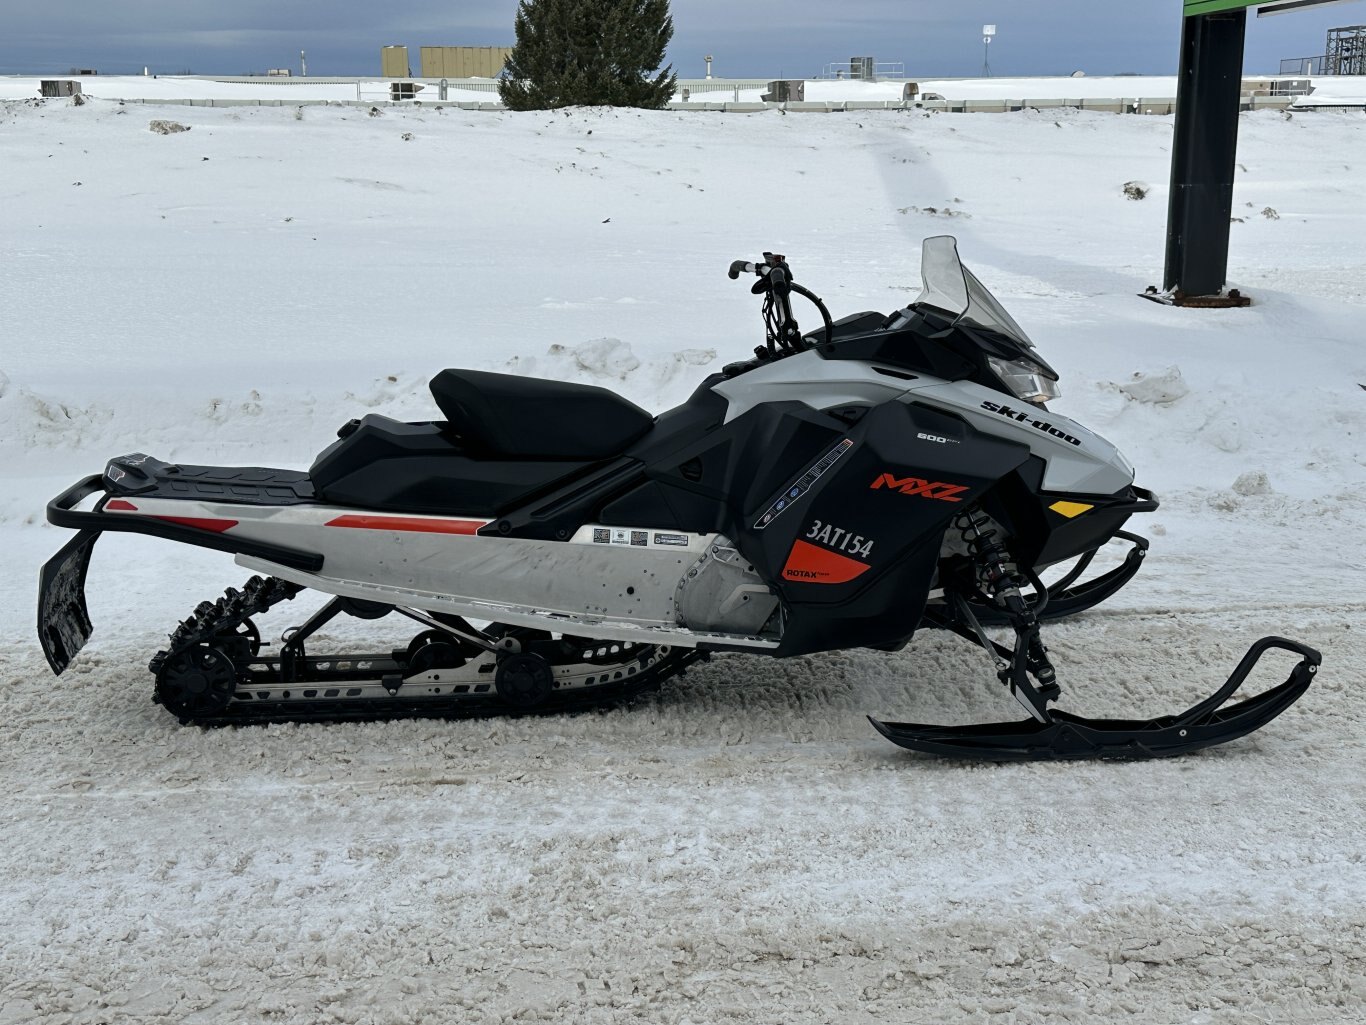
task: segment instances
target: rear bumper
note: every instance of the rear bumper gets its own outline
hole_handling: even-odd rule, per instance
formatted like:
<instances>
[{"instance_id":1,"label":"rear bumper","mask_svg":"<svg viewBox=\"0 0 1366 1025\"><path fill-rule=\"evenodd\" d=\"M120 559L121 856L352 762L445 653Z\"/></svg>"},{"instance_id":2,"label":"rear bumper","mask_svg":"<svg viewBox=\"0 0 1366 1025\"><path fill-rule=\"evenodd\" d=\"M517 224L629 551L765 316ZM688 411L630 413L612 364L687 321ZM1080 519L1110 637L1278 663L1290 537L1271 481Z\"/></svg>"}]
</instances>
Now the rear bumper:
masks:
<instances>
[{"instance_id":1,"label":"rear bumper","mask_svg":"<svg viewBox=\"0 0 1366 1025\"><path fill-rule=\"evenodd\" d=\"M61 674L87 642L93 629L88 613L84 589L90 559L96 541L104 531L134 532L229 553L255 557L313 573L323 568L323 555L148 516L117 515L104 510L112 492L105 477L98 474L83 478L47 504L47 519L54 525L80 531L44 565L40 574L37 629L42 649L54 673ZM97 492L102 493L93 510L77 511L76 506Z\"/></svg>"},{"instance_id":2,"label":"rear bumper","mask_svg":"<svg viewBox=\"0 0 1366 1025\"><path fill-rule=\"evenodd\" d=\"M110 496L110 490L104 477L97 474L86 477L49 502L47 506L47 520L55 525L79 530L135 532L230 553L252 556L313 573L321 570L324 559L320 554L154 518L113 515L104 511L103 506ZM105 492L92 511L77 511L75 507L95 492Z\"/></svg>"}]
</instances>

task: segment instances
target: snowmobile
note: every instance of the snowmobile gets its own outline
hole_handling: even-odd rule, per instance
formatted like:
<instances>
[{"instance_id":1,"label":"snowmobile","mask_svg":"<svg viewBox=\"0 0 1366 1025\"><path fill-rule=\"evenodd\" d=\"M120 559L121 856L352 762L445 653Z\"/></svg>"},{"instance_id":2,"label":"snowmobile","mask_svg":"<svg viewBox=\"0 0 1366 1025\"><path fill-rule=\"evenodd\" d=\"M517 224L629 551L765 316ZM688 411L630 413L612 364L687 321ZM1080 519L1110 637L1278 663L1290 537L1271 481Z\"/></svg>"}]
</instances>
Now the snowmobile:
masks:
<instances>
[{"instance_id":1,"label":"snowmobile","mask_svg":"<svg viewBox=\"0 0 1366 1025\"><path fill-rule=\"evenodd\" d=\"M943 726L870 720L888 740L915 751L988 760L1167 756L1227 741L1264 726L1306 691L1322 659L1313 648L1275 636L1256 641L1223 687L1182 714L1146 720L1088 719L1049 707L1061 693L1040 626L1103 601L1135 575L1148 541L1122 529L1129 517L1158 507L1114 445L1047 407L1059 379L1021 328L959 259L955 239L943 235L923 242L921 295L902 310L832 318L823 301L795 281L783 255L732 263L729 278L751 275L763 305L766 345L705 379L685 403L656 417L605 388L468 370L444 369L429 384L442 419L408 424L373 414L346 423L308 471L171 464L142 453L120 456L49 503L48 520L80 532L42 568L38 633L53 672L62 674L92 634L84 590L92 549L103 531L130 531L230 553L256 576L190 615L150 661L154 698L182 722L206 725L557 712L627 699L719 651L785 657L849 648L903 649L921 625L951 631L987 651L1000 682L1026 709L1023 722ZM374 620L395 613L420 628L403 648L341 655L315 652L311 638L338 615ZM272 646L263 641L256 618L309 588L332 597ZM1225 705L1264 653L1275 648L1300 657L1284 683L1253 698ZM1120 566L1079 584L1094 553L1114 540L1131 546ZM822 326L803 334L792 309L795 295L816 305Z\"/></svg>"}]
</instances>

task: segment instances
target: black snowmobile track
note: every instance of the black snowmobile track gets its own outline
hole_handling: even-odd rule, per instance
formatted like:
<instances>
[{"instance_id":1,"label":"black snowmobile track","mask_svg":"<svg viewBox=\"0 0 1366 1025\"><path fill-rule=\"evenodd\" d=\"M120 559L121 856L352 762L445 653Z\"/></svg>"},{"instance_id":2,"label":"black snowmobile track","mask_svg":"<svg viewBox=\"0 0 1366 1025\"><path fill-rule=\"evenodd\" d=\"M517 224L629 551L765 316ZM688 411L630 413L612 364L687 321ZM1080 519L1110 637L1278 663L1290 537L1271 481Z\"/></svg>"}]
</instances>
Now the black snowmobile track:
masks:
<instances>
[{"instance_id":1,"label":"black snowmobile track","mask_svg":"<svg viewBox=\"0 0 1366 1025\"><path fill-rule=\"evenodd\" d=\"M165 705L183 724L209 727L317 722L363 722L418 718L448 719L528 716L599 710L629 702L710 655L693 649L672 648L657 657L653 645L621 645L639 652L604 667L601 674L608 682L552 692L533 707L520 707L499 697L491 675L477 685L455 684L445 695L404 689L403 677L410 671L396 653L289 657L260 655L250 618L299 593L303 588L281 580L257 576L240 589L230 588L217 602L204 602L172 633L169 649L157 653L148 667L158 677L153 699ZM204 662L232 670L231 685L223 680L216 699L212 685L200 695L186 695L183 689L168 686L167 674L177 669L177 659L198 658L190 670L201 669ZM385 696L356 697L363 682L372 685L378 677L394 688Z\"/></svg>"},{"instance_id":2,"label":"black snowmobile track","mask_svg":"<svg viewBox=\"0 0 1366 1025\"><path fill-rule=\"evenodd\" d=\"M628 685L610 685L553 696L533 709L519 709L493 698L482 700L452 696L447 702L436 698L406 699L400 694L387 701L371 700L321 699L301 701L234 703L227 712L218 715L181 718L181 724L208 727L243 726L300 723L384 722L408 719L445 719L514 718L583 712L603 711L628 703L657 688L670 677L686 675L686 667L702 659L703 653L687 650L667 662L658 663L652 672L636 674ZM293 689L325 689L322 684L306 684Z\"/></svg>"}]
</instances>

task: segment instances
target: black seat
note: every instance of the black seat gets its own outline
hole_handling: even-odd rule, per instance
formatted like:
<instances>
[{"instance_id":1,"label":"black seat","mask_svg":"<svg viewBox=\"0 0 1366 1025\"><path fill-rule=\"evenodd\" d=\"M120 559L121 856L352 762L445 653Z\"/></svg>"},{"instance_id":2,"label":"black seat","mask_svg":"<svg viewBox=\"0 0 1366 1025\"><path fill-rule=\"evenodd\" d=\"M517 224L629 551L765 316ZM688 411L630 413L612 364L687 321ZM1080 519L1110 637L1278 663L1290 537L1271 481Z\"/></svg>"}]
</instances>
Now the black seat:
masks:
<instances>
[{"instance_id":1,"label":"black seat","mask_svg":"<svg viewBox=\"0 0 1366 1025\"><path fill-rule=\"evenodd\" d=\"M614 456L645 434L653 424L652 415L608 389L586 385L469 370L446 369L430 381L431 392L452 430L468 446L498 458L565 460L591 460Z\"/></svg>"}]
</instances>

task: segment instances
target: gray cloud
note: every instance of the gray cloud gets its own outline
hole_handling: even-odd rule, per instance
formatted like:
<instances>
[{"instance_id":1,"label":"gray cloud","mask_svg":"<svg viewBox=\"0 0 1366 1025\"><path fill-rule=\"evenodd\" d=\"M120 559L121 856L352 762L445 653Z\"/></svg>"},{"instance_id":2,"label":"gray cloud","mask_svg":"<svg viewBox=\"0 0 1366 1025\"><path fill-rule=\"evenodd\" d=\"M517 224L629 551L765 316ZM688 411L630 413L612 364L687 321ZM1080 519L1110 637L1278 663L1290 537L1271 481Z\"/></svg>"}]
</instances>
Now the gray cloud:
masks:
<instances>
[{"instance_id":1,"label":"gray cloud","mask_svg":"<svg viewBox=\"0 0 1366 1025\"><path fill-rule=\"evenodd\" d=\"M717 74L760 77L813 75L827 62L864 54L903 63L914 77L976 75L982 67L981 25L996 22L1000 31L989 52L995 75L1058 74L1082 68L1089 73L1174 73L1179 39L1179 0L1120 5L1084 0L964 0L955 4L934 0L776 0L674 0L676 35L668 57L682 75L700 76L704 53L716 55ZM0 40L0 73L46 73L76 65L96 67L107 73L134 73L146 65L164 72L233 73L296 64L299 49L308 49L310 71L320 74L374 74L382 44L408 44L415 60L420 45L489 45L510 43L516 0L413 0L397 10L351 0L239 0L231 4L193 0L125 0L116 4L87 0L42 5L3 0L6 8ZM1325 28L1363 19L1344 7L1249 21L1247 66L1250 71L1276 70L1279 59L1321 53Z\"/></svg>"}]
</instances>

